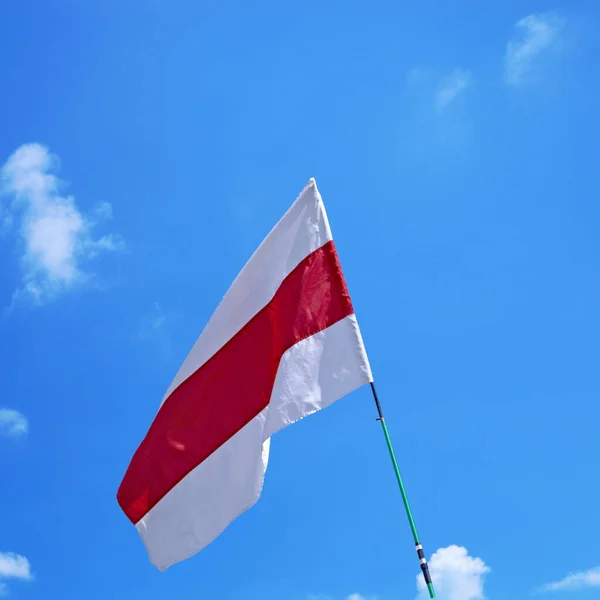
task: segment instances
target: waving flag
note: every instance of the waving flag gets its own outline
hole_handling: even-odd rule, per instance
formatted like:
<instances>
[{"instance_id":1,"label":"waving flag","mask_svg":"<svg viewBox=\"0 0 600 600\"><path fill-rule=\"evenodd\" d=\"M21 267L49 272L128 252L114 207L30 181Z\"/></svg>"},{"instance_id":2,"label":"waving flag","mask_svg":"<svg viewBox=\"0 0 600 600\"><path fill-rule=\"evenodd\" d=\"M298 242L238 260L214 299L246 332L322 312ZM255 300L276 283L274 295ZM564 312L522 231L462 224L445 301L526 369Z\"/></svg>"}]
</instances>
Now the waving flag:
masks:
<instances>
[{"instance_id":1,"label":"waving flag","mask_svg":"<svg viewBox=\"0 0 600 600\"><path fill-rule=\"evenodd\" d=\"M325 209L314 179L310 181L292 206L257 249L229 289L169 387L151 427L133 457L118 492L118 502L143 539L152 563L162 570L193 555L214 540L235 519L254 504L260 496L268 460L270 436L286 426L329 405L355 389L372 381L368 359L333 241Z\"/></svg>"}]
</instances>

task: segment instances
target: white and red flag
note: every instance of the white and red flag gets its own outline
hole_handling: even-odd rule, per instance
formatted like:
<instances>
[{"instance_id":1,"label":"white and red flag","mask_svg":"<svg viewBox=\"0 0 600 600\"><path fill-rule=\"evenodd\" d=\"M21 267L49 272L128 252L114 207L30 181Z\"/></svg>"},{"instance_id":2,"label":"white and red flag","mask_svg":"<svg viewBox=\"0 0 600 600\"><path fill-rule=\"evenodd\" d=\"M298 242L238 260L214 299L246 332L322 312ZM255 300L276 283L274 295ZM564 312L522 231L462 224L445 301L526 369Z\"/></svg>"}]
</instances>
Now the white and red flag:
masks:
<instances>
[{"instance_id":1,"label":"white and red flag","mask_svg":"<svg viewBox=\"0 0 600 600\"><path fill-rule=\"evenodd\" d=\"M234 520L254 504L260 496L268 460L270 437L281 429L329 405L359 387L373 381L365 349L333 241L325 209L314 179L310 181L292 206L264 240L232 284L169 387L151 427L133 457L118 491L118 502L143 539L152 563L162 570L198 552L218 536Z\"/></svg>"}]
</instances>

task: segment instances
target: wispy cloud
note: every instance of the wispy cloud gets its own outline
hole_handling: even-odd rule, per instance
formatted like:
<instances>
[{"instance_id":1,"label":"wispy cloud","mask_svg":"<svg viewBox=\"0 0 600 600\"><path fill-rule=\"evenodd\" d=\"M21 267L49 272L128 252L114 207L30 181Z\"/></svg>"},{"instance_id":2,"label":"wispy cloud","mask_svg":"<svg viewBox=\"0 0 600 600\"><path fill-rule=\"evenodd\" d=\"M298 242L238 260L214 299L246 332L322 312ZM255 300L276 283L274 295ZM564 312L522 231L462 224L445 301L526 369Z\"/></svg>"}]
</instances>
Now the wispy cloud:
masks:
<instances>
[{"instance_id":1,"label":"wispy cloud","mask_svg":"<svg viewBox=\"0 0 600 600\"><path fill-rule=\"evenodd\" d=\"M27 558L17 554L0 552L0 595L6 594L8 589L7 587L6 580L11 579L15 579L25 581L31 580L33 577L30 564Z\"/></svg>"},{"instance_id":2,"label":"wispy cloud","mask_svg":"<svg viewBox=\"0 0 600 600\"><path fill-rule=\"evenodd\" d=\"M442 112L448 108L456 99L461 94L472 85L473 78L471 72L467 70L456 68L447 76L442 79L435 96L435 106L438 113Z\"/></svg>"},{"instance_id":3,"label":"wispy cloud","mask_svg":"<svg viewBox=\"0 0 600 600\"><path fill-rule=\"evenodd\" d=\"M438 600L481 600L485 599L484 590L484 577L490 570L481 558L470 557L466 548L453 545L439 550L433 554L429 563L430 571ZM421 574L417 575L417 585L419 593L418 600L426 600L429 595Z\"/></svg>"},{"instance_id":4,"label":"wispy cloud","mask_svg":"<svg viewBox=\"0 0 600 600\"><path fill-rule=\"evenodd\" d=\"M161 306L158 302L154 302L151 309L145 314L142 317L139 324L138 330L134 338L140 341L149 341L158 337L164 329L167 322L167 315Z\"/></svg>"},{"instance_id":5,"label":"wispy cloud","mask_svg":"<svg viewBox=\"0 0 600 600\"><path fill-rule=\"evenodd\" d=\"M307 598L307 600L335 600L331 596L323 594L310 594ZM365 596L357 593L353 593L346 597L346 600L366 600Z\"/></svg>"},{"instance_id":6,"label":"wispy cloud","mask_svg":"<svg viewBox=\"0 0 600 600\"><path fill-rule=\"evenodd\" d=\"M108 202L98 205L92 215L87 217L78 210L74 197L61 195L60 190L64 185L55 173L59 160L45 147L35 142L19 147L0 170L0 190L5 198L2 221L4 231L18 223L19 248L23 272L22 286L13 295L13 304L24 299L31 304L40 305L55 297L59 293L90 280L92 274L83 268L86 263L104 253L120 249L123 244L119 236L107 235L97 238L92 237L92 229L102 220L109 219L113 212Z\"/></svg>"},{"instance_id":7,"label":"wispy cloud","mask_svg":"<svg viewBox=\"0 0 600 600\"><path fill-rule=\"evenodd\" d=\"M421 66L417 66L408 70L406 74L406 85L410 88L418 87L423 85L427 83L431 78L432 74L431 70L425 67Z\"/></svg>"},{"instance_id":8,"label":"wispy cloud","mask_svg":"<svg viewBox=\"0 0 600 600\"><path fill-rule=\"evenodd\" d=\"M508 85L519 85L527 79L536 61L542 53L556 46L559 41L565 20L556 13L549 12L547 13L535 13L525 17L515 24L516 33L513 39L508 42L505 57L505 80Z\"/></svg>"},{"instance_id":9,"label":"wispy cloud","mask_svg":"<svg viewBox=\"0 0 600 600\"><path fill-rule=\"evenodd\" d=\"M600 587L600 566L586 571L573 573L559 581L547 584L538 589L537 592L542 593L546 592L571 591L587 588Z\"/></svg>"},{"instance_id":10,"label":"wispy cloud","mask_svg":"<svg viewBox=\"0 0 600 600\"><path fill-rule=\"evenodd\" d=\"M26 417L17 410L5 408L0 408L0 435L16 438L25 435L28 431L28 422Z\"/></svg>"},{"instance_id":11,"label":"wispy cloud","mask_svg":"<svg viewBox=\"0 0 600 600\"><path fill-rule=\"evenodd\" d=\"M141 317L138 323L137 328L130 337L130 341L141 345L147 351L151 352L163 361L169 361L172 357L172 336L177 324L181 318L181 314L176 311L170 310L165 310L161 304L155 301L152 305Z\"/></svg>"}]
</instances>

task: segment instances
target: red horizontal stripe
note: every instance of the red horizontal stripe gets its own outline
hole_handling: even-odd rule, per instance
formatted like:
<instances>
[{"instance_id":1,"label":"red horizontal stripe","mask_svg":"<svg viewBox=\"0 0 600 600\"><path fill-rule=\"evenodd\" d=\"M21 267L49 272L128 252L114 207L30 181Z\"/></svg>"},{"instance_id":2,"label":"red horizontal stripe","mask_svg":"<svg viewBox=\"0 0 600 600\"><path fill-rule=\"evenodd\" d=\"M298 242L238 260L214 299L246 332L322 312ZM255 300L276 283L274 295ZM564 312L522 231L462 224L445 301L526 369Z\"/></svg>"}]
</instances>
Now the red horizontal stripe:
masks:
<instances>
[{"instance_id":1,"label":"red horizontal stripe","mask_svg":"<svg viewBox=\"0 0 600 600\"><path fill-rule=\"evenodd\" d=\"M172 393L162 405L145 438L135 453L117 494L119 504L132 522L136 523L181 480L264 409L268 405L281 356L296 343L330 326L354 312L333 242L329 242L302 261L282 283L272 300L214 355Z\"/></svg>"}]
</instances>

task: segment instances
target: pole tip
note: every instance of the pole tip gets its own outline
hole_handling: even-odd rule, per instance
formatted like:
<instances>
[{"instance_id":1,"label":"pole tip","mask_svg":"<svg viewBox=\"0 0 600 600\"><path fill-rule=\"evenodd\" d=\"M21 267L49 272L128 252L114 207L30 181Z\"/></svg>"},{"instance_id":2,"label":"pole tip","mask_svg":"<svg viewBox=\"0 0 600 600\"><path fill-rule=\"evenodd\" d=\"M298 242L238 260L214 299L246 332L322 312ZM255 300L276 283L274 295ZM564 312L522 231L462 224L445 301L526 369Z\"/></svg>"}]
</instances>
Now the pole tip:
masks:
<instances>
[{"instance_id":1,"label":"pole tip","mask_svg":"<svg viewBox=\"0 0 600 600\"><path fill-rule=\"evenodd\" d=\"M431 599L433 599L436 597L432 582L427 584L427 585L429 593Z\"/></svg>"}]
</instances>

